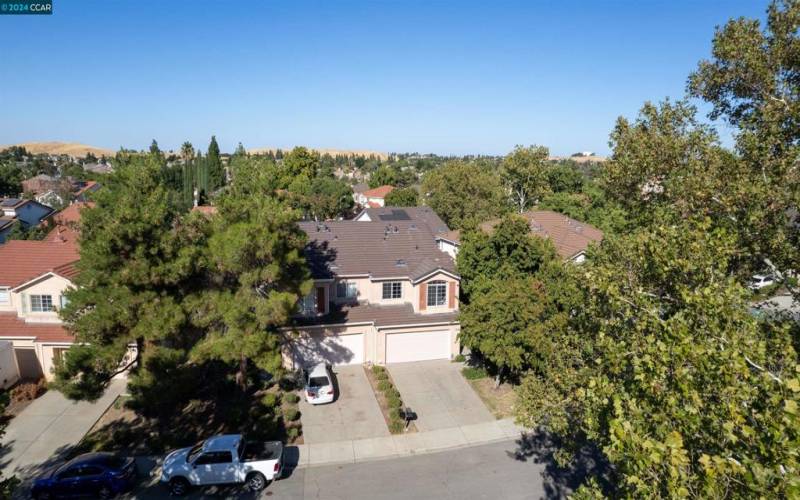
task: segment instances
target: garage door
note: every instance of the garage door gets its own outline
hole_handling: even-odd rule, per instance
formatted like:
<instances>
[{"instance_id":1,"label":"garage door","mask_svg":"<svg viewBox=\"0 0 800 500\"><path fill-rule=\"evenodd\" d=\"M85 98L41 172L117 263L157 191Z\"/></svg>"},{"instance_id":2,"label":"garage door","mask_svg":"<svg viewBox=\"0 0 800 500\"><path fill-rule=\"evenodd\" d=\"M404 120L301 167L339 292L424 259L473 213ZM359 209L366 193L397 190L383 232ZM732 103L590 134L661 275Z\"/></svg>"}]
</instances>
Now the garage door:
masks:
<instances>
[{"instance_id":1,"label":"garage door","mask_svg":"<svg viewBox=\"0 0 800 500\"><path fill-rule=\"evenodd\" d=\"M15 348L14 351L18 365L20 378L30 380L37 380L43 377L42 369L37 357L33 348Z\"/></svg>"},{"instance_id":2,"label":"garage door","mask_svg":"<svg viewBox=\"0 0 800 500\"><path fill-rule=\"evenodd\" d=\"M399 333L387 334L386 347L386 355L387 363L393 363L442 359L449 359L451 350L450 343L450 331L433 331L429 332Z\"/></svg>"},{"instance_id":3,"label":"garage door","mask_svg":"<svg viewBox=\"0 0 800 500\"><path fill-rule=\"evenodd\" d=\"M364 362L364 334L351 334L349 335L342 335L319 337L305 337L296 341L294 345L295 361L299 366L308 366L323 361L335 365L360 364Z\"/></svg>"}]
</instances>

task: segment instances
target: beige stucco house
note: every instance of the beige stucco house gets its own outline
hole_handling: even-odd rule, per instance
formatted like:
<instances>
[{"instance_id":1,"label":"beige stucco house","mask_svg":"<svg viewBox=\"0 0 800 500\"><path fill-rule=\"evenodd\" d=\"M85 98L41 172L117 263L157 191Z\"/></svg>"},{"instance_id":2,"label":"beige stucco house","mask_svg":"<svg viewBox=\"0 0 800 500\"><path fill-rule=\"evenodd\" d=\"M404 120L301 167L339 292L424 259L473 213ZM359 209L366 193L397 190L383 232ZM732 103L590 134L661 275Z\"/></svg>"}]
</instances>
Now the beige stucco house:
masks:
<instances>
[{"instance_id":1,"label":"beige stucco house","mask_svg":"<svg viewBox=\"0 0 800 500\"><path fill-rule=\"evenodd\" d=\"M18 372L22 379L34 380L43 377L51 380L55 361L73 344L73 336L64 329L57 311L66 304L65 291L74 287L73 280L77 274L75 266L78 259L78 252L75 240L56 236L41 241L10 241L0 247L0 339L12 342Z\"/></svg>"},{"instance_id":2,"label":"beige stucco house","mask_svg":"<svg viewBox=\"0 0 800 500\"><path fill-rule=\"evenodd\" d=\"M437 248L433 230L423 219L396 213L387 219L340 221L322 223L306 222L299 224L309 237L306 253L314 279L314 289L302 302L293 326L287 329L289 337L284 353L286 367L295 368L323 360L333 364L392 363L451 358L459 353L458 334L460 330L458 319L460 280L451 257Z\"/></svg>"}]
</instances>

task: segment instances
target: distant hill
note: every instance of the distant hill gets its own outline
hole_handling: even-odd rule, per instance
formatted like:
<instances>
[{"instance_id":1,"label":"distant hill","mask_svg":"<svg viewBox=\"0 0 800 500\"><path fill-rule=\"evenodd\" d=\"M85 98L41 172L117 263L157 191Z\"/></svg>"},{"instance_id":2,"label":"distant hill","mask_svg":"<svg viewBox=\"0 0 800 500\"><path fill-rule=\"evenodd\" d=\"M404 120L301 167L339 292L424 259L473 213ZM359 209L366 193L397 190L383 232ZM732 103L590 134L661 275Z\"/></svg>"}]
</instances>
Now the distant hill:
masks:
<instances>
[{"instance_id":1,"label":"distant hill","mask_svg":"<svg viewBox=\"0 0 800 500\"><path fill-rule=\"evenodd\" d=\"M52 154L59 155L63 154L75 157L84 157L90 152L97 157L105 156L110 157L115 155L113 150L76 143L54 142L36 142L22 143L11 145L0 146L0 150L13 146L23 147L29 152L33 154Z\"/></svg>"},{"instance_id":2,"label":"distant hill","mask_svg":"<svg viewBox=\"0 0 800 500\"><path fill-rule=\"evenodd\" d=\"M332 156L343 155L363 156L365 157L374 156L382 160L388 159L388 154L386 153L366 150L343 150L319 148L308 148L319 152L321 155L328 154ZM292 148L255 148L251 149L248 149L248 153L253 154L265 154L270 152L274 153L277 149L281 149L285 153L289 152Z\"/></svg>"},{"instance_id":3,"label":"distant hill","mask_svg":"<svg viewBox=\"0 0 800 500\"><path fill-rule=\"evenodd\" d=\"M594 155L588 156L555 156L549 157L549 160L554 161L569 160L574 161L577 163L581 163L594 162L601 163L607 161L606 157Z\"/></svg>"}]
</instances>

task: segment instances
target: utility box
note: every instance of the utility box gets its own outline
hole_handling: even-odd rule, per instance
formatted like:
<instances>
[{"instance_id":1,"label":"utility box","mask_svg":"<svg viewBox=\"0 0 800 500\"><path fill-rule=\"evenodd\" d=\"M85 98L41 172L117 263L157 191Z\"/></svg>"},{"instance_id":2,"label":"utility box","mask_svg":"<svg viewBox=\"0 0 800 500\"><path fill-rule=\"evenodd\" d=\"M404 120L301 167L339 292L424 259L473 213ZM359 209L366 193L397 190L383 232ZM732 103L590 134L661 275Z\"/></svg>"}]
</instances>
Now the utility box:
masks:
<instances>
[{"instance_id":1,"label":"utility box","mask_svg":"<svg viewBox=\"0 0 800 500\"><path fill-rule=\"evenodd\" d=\"M0 388L6 389L15 384L20 378L13 345L11 341L4 340L0 340Z\"/></svg>"}]
</instances>

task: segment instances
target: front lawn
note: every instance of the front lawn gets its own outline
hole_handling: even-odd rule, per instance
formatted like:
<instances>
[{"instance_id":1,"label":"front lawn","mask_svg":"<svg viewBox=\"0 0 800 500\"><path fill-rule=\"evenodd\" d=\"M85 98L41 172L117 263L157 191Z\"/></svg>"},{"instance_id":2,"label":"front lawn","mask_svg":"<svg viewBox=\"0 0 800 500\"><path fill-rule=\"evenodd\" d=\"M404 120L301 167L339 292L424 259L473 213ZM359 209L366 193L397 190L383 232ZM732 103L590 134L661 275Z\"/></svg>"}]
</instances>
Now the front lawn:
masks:
<instances>
[{"instance_id":1,"label":"front lawn","mask_svg":"<svg viewBox=\"0 0 800 500\"><path fill-rule=\"evenodd\" d=\"M495 381L487 372L484 368L465 366L461 372L464 377L486 406L497 419L509 418L515 416L514 411L516 400L516 393L512 384L508 383L502 383L496 390L494 386Z\"/></svg>"}]
</instances>

